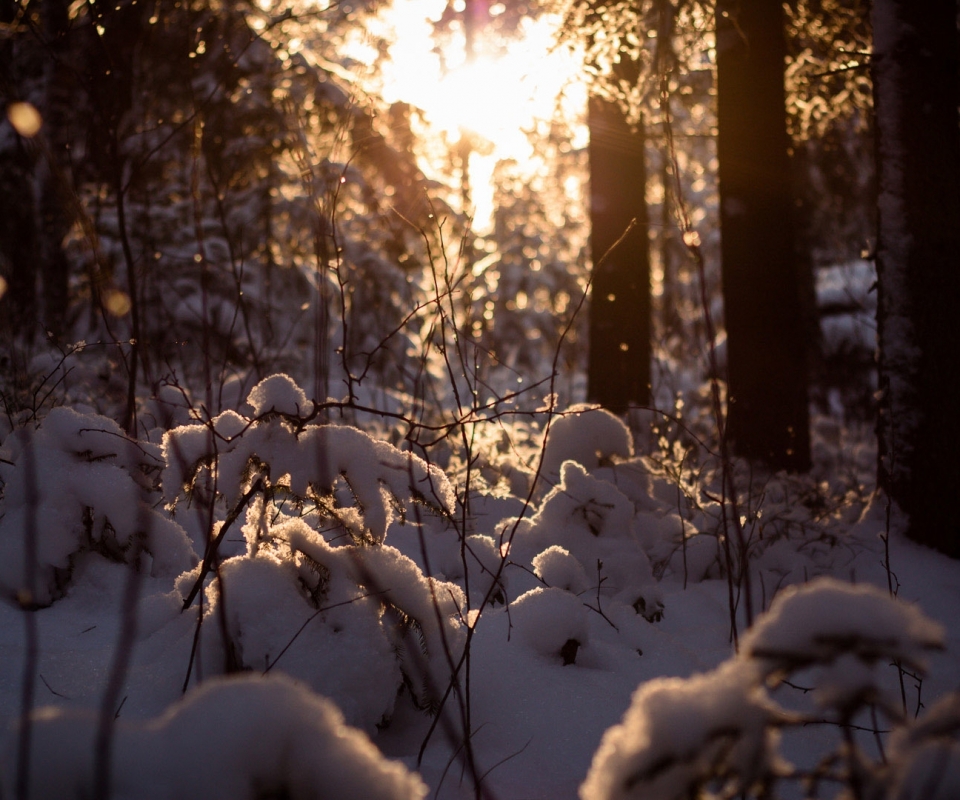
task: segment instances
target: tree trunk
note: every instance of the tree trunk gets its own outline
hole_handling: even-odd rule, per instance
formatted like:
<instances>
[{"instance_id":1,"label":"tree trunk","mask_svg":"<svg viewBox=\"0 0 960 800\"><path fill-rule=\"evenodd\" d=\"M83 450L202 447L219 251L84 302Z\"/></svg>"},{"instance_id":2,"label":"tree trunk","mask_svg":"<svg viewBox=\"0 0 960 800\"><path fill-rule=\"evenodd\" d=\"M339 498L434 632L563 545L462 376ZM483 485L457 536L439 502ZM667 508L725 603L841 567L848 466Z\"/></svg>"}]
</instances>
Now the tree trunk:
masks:
<instances>
[{"instance_id":1,"label":"tree trunk","mask_svg":"<svg viewBox=\"0 0 960 800\"><path fill-rule=\"evenodd\" d=\"M622 414L632 405L648 406L650 399L651 321L650 274L643 125L633 131L617 104L593 96L588 106L591 221L590 246L593 259L592 290L589 327L588 398L615 413ZM637 224L624 240L611 250L635 218Z\"/></svg>"},{"instance_id":2,"label":"tree trunk","mask_svg":"<svg viewBox=\"0 0 960 800\"><path fill-rule=\"evenodd\" d=\"M793 226L784 83L785 40L782 4L768 0L722 0L717 7L718 146L723 290L728 341L728 405L727 432L736 454L765 462L771 469L808 470L810 465L807 365Z\"/></svg>"},{"instance_id":3,"label":"tree trunk","mask_svg":"<svg viewBox=\"0 0 960 800\"><path fill-rule=\"evenodd\" d=\"M6 115L7 105L16 101L25 77L22 73L30 68L30 60L24 57L21 40L12 35L0 40L0 75L5 76L0 91L0 277L5 283L5 290L0 293L0 331L5 342L15 337L31 341L35 332L37 309L37 264L39 260L39 240L37 232L35 194L33 186L34 157L23 138L17 134ZM10 25L18 15L18 8L9 0L0 0L0 23Z\"/></svg>"},{"instance_id":4,"label":"tree trunk","mask_svg":"<svg viewBox=\"0 0 960 800\"><path fill-rule=\"evenodd\" d=\"M956 320L960 303L960 135L958 131L958 53L955 0L875 0L873 9L874 45L873 67L879 188L877 253L879 362L881 397L878 422L880 483L908 516L910 537L960 558L960 523L949 502L960 483L960 326Z\"/></svg>"},{"instance_id":5,"label":"tree trunk","mask_svg":"<svg viewBox=\"0 0 960 800\"><path fill-rule=\"evenodd\" d=\"M63 244L71 226L71 215L68 211L72 189L68 182L69 162L69 138L73 131L71 123L72 111L78 92L65 61L69 26L68 0L44 0L41 6L43 35L49 54L45 65L43 106L44 128L49 155L39 162L41 254L44 320L45 328L57 337L64 336L69 302L69 263Z\"/></svg>"}]
</instances>

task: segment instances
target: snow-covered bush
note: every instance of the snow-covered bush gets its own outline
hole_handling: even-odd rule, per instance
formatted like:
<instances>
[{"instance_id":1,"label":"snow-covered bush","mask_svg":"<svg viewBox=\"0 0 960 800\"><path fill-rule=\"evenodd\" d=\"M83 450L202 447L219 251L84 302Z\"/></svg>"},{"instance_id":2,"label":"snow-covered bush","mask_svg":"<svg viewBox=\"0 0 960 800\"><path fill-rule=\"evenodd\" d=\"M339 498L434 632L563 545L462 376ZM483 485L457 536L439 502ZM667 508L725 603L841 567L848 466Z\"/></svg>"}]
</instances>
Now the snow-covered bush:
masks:
<instances>
[{"instance_id":1,"label":"snow-covered bush","mask_svg":"<svg viewBox=\"0 0 960 800\"><path fill-rule=\"evenodd\" d=\"M852 796L860 799L954 797L960 774L948 760L958 752L960 694L944 700L918 721L896 731L887 761L874 764L853 740L851 725L857 713L879 707L893 723L902 722L901 710L885 694L879 670L905 665L922 674L928 653L943 646L943 629L916 609L871 586L846 584L822 577L806 585L786 588L742 640L739 654L711 672L686 679L664 678L645 683L637 691L621 723L606 732L579 795L584 800L672 800L741 796L773 798L778 781L839 781L849 786ZM829 753L807 773L786 762L779 751L781 728L823 722L837 726L843 737ZM802 710L788 710L775 700L771 690L800 672L814 681L815 700L825 720Z\"/></svg>"},{"instance_id":2,"label":"snow-covered bush","mask_svg":"<svg viewBox=\"0 0 960 800\"><path fill-rule=\"evenodd\" d=\"M776 752L777 737L776 726L782 714L765 695L755 672L736 662L728 662L713 672L684 679L671 678L651 681L638 689L622 722L605 733L581 792L582 800L677 800L710 796L699 793L704 785L714 786L729 798L770 780L780 767Z\"/></svg>"},{"instance_id":3,"label":"snow-covered bush","mask_svg":"<svg viewBox=\"0 0 960 800\"><path fill-rule=\"evenodd\" d=\"M836 709L845 719L867 704L879 704L889 716L898 717L901 713L899 697L889 697L878 673L893 661L913 670L924 671L927 653L941 646L943 635L942 627L928 619L916 607L893 601L870 585L852 585L832 579L823 578L805 586L788 588L777 597L770 609L743 638L742 653L759 667L768 682L784 680L797 671L815 667L814 684L816 701L823 707Z\"/></svg>"},{"instance_id":4,"label":"snow-covered bush","mask_svg":"<svg viewBox=\"0 0 960 800\"><path fill-rule=\"evenodd\" d=\"M58 407L44 418L38 428L25 427L15 430L4 440L0 474L3 485L0 525L0 590L6 598L17 597L27 605L49 605L67 590L75 569L86 554L96 553L116 561L137 560L152 576L172 578L193 567L198 559L182 527L148 504L149 472L157 472L162 464L158 448L128 439L116 423L96 414Z\"/></svg>"},{"instance_id":5,"label":"snow-covered bush","mask_svg":"<svg viewBox=\"0 0 960 800\"><path fill-rule=\"evenodd\" d=\"M300 508L307 507L329 522L334 522L355 538L382 542L392 518L409 513L416 502L442 515L453 511L453 491L443 472L409 452L402 451L351 426L308 424L313 414L301 389L286 375L276 375L261 381L247 397L254 414L251 419L227 410L206 424L184 425L165 434L163 444L165 465L162 477L166 501L173 504L181 492L191 493L204 470L210 470L228 507L233 508L258 480L272 496L284 496Z\"/></svg>"},{"instance_id":6,"label":"snow-covered bush","mask_svg":"<svg viewBox=\"0 0 960 800\"><path fill-rule=\"evenodd\" d=\"M575 663L579 648L588 644L588 611L576 596L562 589L550 587L546 588L539 587L531 590L520 597L511 605L511 621L526 644L545 657L552 659L560 659L565 666Z\"/></svg>"},{"instance_id":7,"label":"snow-covered bush","mask_svg":"<svg viewBox=\"0 0 960 800\"><path fill-rule=\"evenodd\" d=\"M588 474L580 464L571 460L562 465L559 484L547 495L536 516L517 522L509 548L509 561L520 569L509 569L506 586L516 594L532 587L534 576L552 586L549 575L563 585L578 586L582 580L575 575L580 572L589 583L580 592L589 587L603 595L630 606L650 620L661 616L663 607L659 589L652 575L650 562L639 541L634 521L635 507L613 484ZM559 565L568 558L550 548L559 548L579 563L579 571L571 564Z\"/></svg>"},{"instance_id":8,"label":"snow-covered bush","mask_svg":"<svg viewBox=\"0 0 960 800\"><path fill-rule=\"evenodd\" d=\"M262 381L250 392L251 419L230 410L205 425L182 426L164 436L164 487L168 502L175 503L179 491L198 495L204 470L215 478L219 494L234 517L245 509L246 552L223 561L206 593L202 671L277 668L303 680L338 702L350 722L370 730L391 716L398 691L406 685L416 706L434 711L451 678L451 660L459 657L464 637L461 615L467 604L458 585L426 577L414 561L384 541L391 523L409 517L416 506L435 514L449 515L454 507L452 487L444 474L417 457L349 426L308 424L312 410L301 389L286 376L276 375ZM226 521L207 545L207 562L178 582L187 601L191 601L226 530Z\"/></svg>"},{"instance_id":9,"label":"snow-covered bush","mask_svg":"<svg viewBox=\"0 0 960 800\"><path fill-rule=\"evenodd\" d=\"M629 429L620 419L608 411L594 406L581 405L572 407L552 423L544 446L542 469L543 476L553 483L559 477L562 464L570 459L589 469L609 463L615 458L626 459L634 455L633 442Z\"/></svg>"},{"instance_id":10,"label":"snow-covered bush","mask_svg":"<svg viewBox=\"0 0 960 800\"><path fill-rule=\"evenodd\" d=\"M402 765L385 759L364 734L347 726L335 705L285 677L244 677L210 680L170 707L162 716L144 723L120 723L115 734L111 797L117 800L180 800L194 796L212 800L253 800L266 797L284 797L293 800L341 800L348 797L369 800L420 800L427 792L421 780ZM30 781L27 797L36 800L94 796L97 715L91 711L49 708L35 711L31 719ZM14 782L19 728L7 732L1 776L4 797L17 797Z\"/></svg>"},{"instance_id":11,"label":"snow-covered bush","mask_svg":"<svg viewBox=\"0 0 960 800\"><path fill-rule=\"evenodd\" d=\"M941 699L921 718L910 725L896 731L892 738L889 759L889 768L881 773L880 786L886 787L886 794L877 794L890 800L951 800L960 796L960 692L955 691Z\"/></svg>"},{"instance_id":12,"label":"snow-covered bush","mask_svg":"<svg viewBox=\"0 0 960 800\"><path fill-rule=\"evenodd\" d=\"M280 516L279 525L264 525L261 508L253 508L243 529L248 539L248 553L221 563L218 581L209 585L205 607L205 668L218 672L229 655L234 668L265 670L275 667L301 680L338 703L350 723L370 730L390 719L399 690L406 685L416 706L434 711L450 679L450 659L459 657L465 637L460 615L466 604L461 589L457 585L425 577L414 562L389 545L332 545L301 519ZM225 613L225 627L216 624L221 613Z\"/></svg>"}]
</instances>

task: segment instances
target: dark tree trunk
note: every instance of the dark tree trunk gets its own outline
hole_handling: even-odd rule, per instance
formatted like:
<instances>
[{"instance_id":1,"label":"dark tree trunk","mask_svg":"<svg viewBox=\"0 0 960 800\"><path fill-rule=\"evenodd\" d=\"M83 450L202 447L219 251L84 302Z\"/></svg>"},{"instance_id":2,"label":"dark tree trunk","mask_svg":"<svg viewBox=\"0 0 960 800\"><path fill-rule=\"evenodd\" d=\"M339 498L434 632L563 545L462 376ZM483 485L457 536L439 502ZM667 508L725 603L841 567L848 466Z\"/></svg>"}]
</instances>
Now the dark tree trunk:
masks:
<instances>
[{"instance_id":1,"label":"dark tree trunk","mask_svg":"<svg viewBox=\"0 0 960 800\"><path fill-rule=\"evenodd\" d=\"M46 329L58 337L64 335L69 299L69 262L62 244L71 227L70 205L72 188L68 183L69 161L69 137L73 130L71 123L71 110L79 93L65 62L69 21L67 0L44 0L41 6L44 39L49 54L45 66L43 114L48 156L39 163L40 191L39 200L44 321Z\"/></svg>"},{"instance_id":2,"label":"dark tree trunk","mask_svg":"<svg viewBox=\"0 0 960 800\"><path fill-rule=\"evenodd\" d=\"M960 134L958 130L958 53L955 0L875 0L873 9L874 45L873 61L879 188L878 247L877 251L879 358L881 397L878 425L880 482L909 518L910 537L960 558L960 522L950 503L960 483L960 328Z\"/></svg>"},{"instance_id":3,"label":"dark tree trunk","mask_svg":"<svg viewBox=\"0 0 960 800\"><path fill-rule=\"evenodd\" d=\"M7 106L19 99L18 92L25 76L21 74L28 59L18 50L21 43L15 36L0 39L0 76L4 76L0 89L0 275L7 286L0 297L0 326L4 339L22 337L28 341L34 336L37 312L37 264L39 260L39 240L37 232L35 195L33 185L34 158L25 140L17 134L7 117ZM19 9L9 0L0 0L0 23L11 24L16 17Z\"/></svg>"},{"instance_id":4,"label":"dark tree trunk","mask_svg":"<svg viewBox=\"0 0 960 800\"><path fill-rule=\"evenodd\" d=\"M617 104L594 97L589 100L588 119L590 134L589 157L591 205L590 245L593 262L589 333L588 399L616 413L623 413L632 405L648 406L650 397L651 321L650 272L643 126L633 130ZM637 223L627 236L614 247L634 219Z\"/></svg>"},{"instance_id":5,"label":"dark tree trunk","mask_svg":"<svg viewBox=\"0 0 960 800\"><path fill-rule=\"evenodd\" d=\"M5 337L33 339L36 321L36 265L39 260L39 240L37 235L31 162L22 143L11 131L0 131L3 142L0 146L0 274L6 283L6 290L0 298L0 324Z\"/></svg>"},{"instance_id":6,"label":"dark tree trunk","mask_svg":"<svg viewBox=\"0 0 960 800\"><path fill-rule=\"evenodd\" d=\"M809 419L804 331L792 218L792 201L784 86L784 16L781 4L770 0L723 0L717 7L718 146L723 288L727 334L729 410L726 429L736 454L765 462L771 468L805 472L810 466Z\"/></svg>"}]
</instances>

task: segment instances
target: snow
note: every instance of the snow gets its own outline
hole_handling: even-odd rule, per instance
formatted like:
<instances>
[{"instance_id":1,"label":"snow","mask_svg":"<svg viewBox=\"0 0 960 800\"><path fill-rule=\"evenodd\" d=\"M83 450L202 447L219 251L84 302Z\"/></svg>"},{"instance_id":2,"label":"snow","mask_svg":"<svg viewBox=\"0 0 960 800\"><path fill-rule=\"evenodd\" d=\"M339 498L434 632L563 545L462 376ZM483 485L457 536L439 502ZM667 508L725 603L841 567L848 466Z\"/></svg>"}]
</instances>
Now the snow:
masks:
<instances>
[{"instance_id":1,"label":"snow","mask_svg":"<svg viewBox=\"0 0 960 800\"><path fill-rule=\"evenodd\" d=\"M770 675L818 662L829 662L848 654L866 663L890 659L899 660L916 669L924 669L926 652L943 646L943 627L928 619L916 608L891 598L881 590L869 585L853 585L832 579L821 579L810 585L789 587L778 595L765 617L750 630L743 640L744 652L764 662Z\"/></svg>"},{"instance_id":2,"label":"snow","mask_svg":"<svg viewBox=\"0 0 960 800\"><path fill-rule=\"evenodd\" d=\"M308 403L306 395L289 376L282 374L276 374L262 380L253 388L248 396L247 401L255 417L259 417L270 413L274 413L292 416L299 416L306 413Z\"/></svg>"},{"instance_id":3,"label":"snow","mask_svg":"<svg viewBox=\"0 0 960 800\"><path fill-rule=\"evenodd\" d=\"M766 780L776 796L795 797L800 782L789 773L844 750L840 724L888 729L884 764L868 732L855 739L865 772L882 798L956 798L960 749L959 564L902 538L902 521L877 497L850 497L834 511L813 513L805 504L815 479L764 476L762 510L744 501L745 531L751 537L755 622L748 630L742 594L735 613L739 648L733 642L717 494L685 495L647 459L634 455L629 430L606 412L582 409L553 420L547 446L554 484L529 505L506 484L470 486L470 517L459 529L461 479L379 437L349 426L313 423L287 378L264 385L249 409L225 410L206 423L171 418L161 446L131 441L111 422L85 409L56 409L35 428L15 428L1 444L0 578L7 602L0 606L0 718L6 731L0 765L3 796L15 796L24 678L33 680L31 798L92 793L96 732L112 665L135 538L145 532L136 638L121 690L111 772L115 798L252 797L268 794L298 797L473 798L462 733L468 729L477 772L496 798L665 798L751 793ZM184 601L202 573L197 559L233 512L237 516L195 601L185 610ZM24 533L36 529L36 611L23 611ZM533 463L503 451L518 472ZM35 625L37 649L29 650L28 621ZM215 491L212 526L202 523Z\"/></svg>"},{"instance_id":4,"label":"snow","mask_svg":"<svg viewBox=\"0 0 960 800\"><path fill-rule=\"evenodd\" d=\"M895 734L891 743L891 759L896 766L893 772L891 797L901 800L946 800L960 796L960 696L955 693L944 698L934 705L922 719Z\"/></svg>"},{"instance_id":5,"label":"snow","mask_svg":"<svg viewBox=\"0 0 960 800\"><path fill-rule=\"evenodd\" d=\"M633 455L633 443L629 430L621 420L605 409L580 404L569 409L564 415L553 421L544 449L542 471L548 481L559 476L561 465L570 459L590 469L615 458L626 459Z\"/></svg>"},{"instance_id":6,"label":"snow","mask_svg":"<svg viewBox=\"0 0 960 800\"><path fill-rule=\"evenodd\" d=\"M0 464L0 478L4 483L5 514L0 521L0 591L10 595L26 590L35 604L48 605L64 592L82 554L96 548L121 561L137 552L132 545L134 537L143 537L142 546L152 557L151 574L173 578L198 560L183 528L148 505L141 484L141 468L156 468L159 462L153 450L128 440L116 424L102 417L65 408L53 409L37 430L24 428L7 438L13 460ZM25 534L33 524L36 534L33 552L28 551ZM33 561L34 579L29 581L28 563Z\"/></svg>"},{"instance_id":7,"label":"snow","mask_svg":"<svg viewBox=\"0 0 960 800\"><path fill-rule=\"evenodd\" d=\"M623 721L605 734L580 793L582 800L667 800L694 795L703 775L717 774L732 796L780 766L775 755L776 733L770 728L780 714L757 689L754 676L739 663L729 662L713 672L686 679L655 679L638 688Z\"/></svg>"},{"instance_id":8,"label":"snow","mask_svg":"<svg viewBox=\"0 0 960 800\"><path fill-rule=\"evenodd\" d=\"M157 718L122 726L116 735L113 797L124 800L173 800L186 797L231 800L279 795L296 799L361 797L373 800L415 800L426 795L426 786L402 765L385 760L366 736L346 726L337 707L287 678L235 678L211 680ZM99 718L91 711L48 709L36 712L31 720L31 798L90 796L94 785L94 738ZM13 781L18 730L8 732L4 753L5 796L15 797Z\"/></svg>"},{"instance_id":9,"label":"snow","mask_svg":"<svg viewBox=\"0 0 960 800\"><path fill-rule=\"evenodd\" d=\"M537 587L524 594L512 604L511 613L512 623L523 642L541 655L552 660L561 659L566 666L575 662L578 649L587 646L589 641L588 612L576 596L562 589Z\"/></svg>"}]
</instances>

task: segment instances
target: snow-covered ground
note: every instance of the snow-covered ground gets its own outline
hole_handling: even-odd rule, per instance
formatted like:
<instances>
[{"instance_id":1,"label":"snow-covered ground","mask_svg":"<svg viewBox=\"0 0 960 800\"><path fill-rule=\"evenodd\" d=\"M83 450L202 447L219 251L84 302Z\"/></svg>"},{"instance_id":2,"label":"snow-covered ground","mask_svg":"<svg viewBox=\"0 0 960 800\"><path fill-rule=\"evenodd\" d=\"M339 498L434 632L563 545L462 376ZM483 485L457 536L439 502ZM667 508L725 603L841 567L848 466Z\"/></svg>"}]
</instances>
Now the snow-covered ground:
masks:
<instances>
[{"instance_id":1,"label":"snow-covered ground","mask_svg":"<svg viewBox=\"0 0 960 800\"><path fill-rule=\"evenodd\" d=\"M438 467L353 428L317 426L304 395L288 378L274 376L256 389L240 412L224 412L209 426L187 425L131 446L113 423L82 409L53 411L35 433L11 432L0 450L4 491L0 524L0 716L6 729L0 765L3 797L94 797L109 752L113 798L370 797L474 797L471 770L482 778L483 796L508 800L680 796L712 775L714 790L754 792L789 768L811 773L826 754L841 753L822 768L821 797L858 785L866 797L960 797L960 704L939 708L937 721L903 727L960 688L960 564L906 540L880 497L861 496L835 479L767 478L738 507L751 553L748 601L745 575L728 580L739 543L729 522L731 555L723 548L723 517L734 511L690 477L682 488L634 452L628 430L606 412L581 410L553 420L535 486L535 463L507 455L483 462L465 515L453 481ZM202 564L213 494L221 563ZM836 426L817 427L820 456L846 447ZM780 780L771 796L802 797L798 781ZM736 605L737 647L731 634L731 601Z\"/></svg>"}]
</instances>

